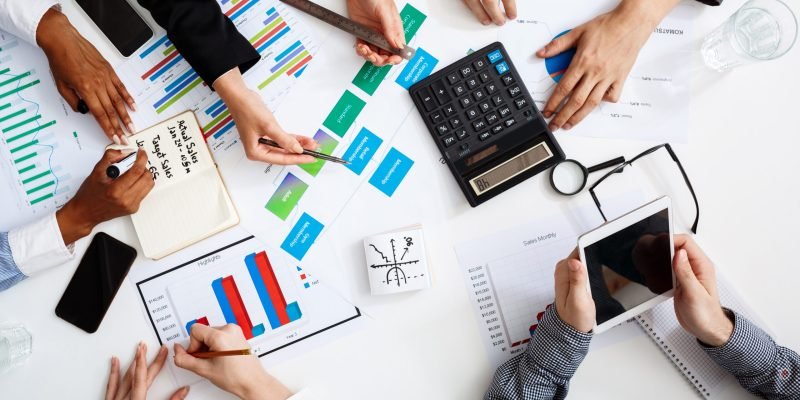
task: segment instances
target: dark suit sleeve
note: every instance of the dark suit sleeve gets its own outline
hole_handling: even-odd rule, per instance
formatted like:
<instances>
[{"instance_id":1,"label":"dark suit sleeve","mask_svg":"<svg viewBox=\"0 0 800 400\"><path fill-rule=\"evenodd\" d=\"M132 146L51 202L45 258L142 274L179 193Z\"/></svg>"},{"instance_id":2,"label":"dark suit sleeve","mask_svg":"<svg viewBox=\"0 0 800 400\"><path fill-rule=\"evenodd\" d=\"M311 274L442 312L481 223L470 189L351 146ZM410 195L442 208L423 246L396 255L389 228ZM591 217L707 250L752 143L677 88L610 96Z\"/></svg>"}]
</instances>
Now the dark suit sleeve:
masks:
<instances>
[{"instance_id":1,"label":"dark suit sleeve","mask_svg":"<svg viewBox=\"0 0 800 400\"><path fill-rule=\"evenodd\" d=\"M711 6L717 6L721 5L723 0L696 0L704 4Z\"/></svg>"},{"instance_id":2,"label":"dark suit sleeve","mask_svg":"<svg viewBox=\"0 0 800 400\"><path fill-rule=\"evenodd\" d=\"M150 11L155 21L167 31L168 37L180 53L210 87L218 77L237 66L243 73L258 62L260 56L245 37L240 34L232 22L222 12L216 1L212 0L138 0L140 5Z\"/></svg>"}]
</instances>

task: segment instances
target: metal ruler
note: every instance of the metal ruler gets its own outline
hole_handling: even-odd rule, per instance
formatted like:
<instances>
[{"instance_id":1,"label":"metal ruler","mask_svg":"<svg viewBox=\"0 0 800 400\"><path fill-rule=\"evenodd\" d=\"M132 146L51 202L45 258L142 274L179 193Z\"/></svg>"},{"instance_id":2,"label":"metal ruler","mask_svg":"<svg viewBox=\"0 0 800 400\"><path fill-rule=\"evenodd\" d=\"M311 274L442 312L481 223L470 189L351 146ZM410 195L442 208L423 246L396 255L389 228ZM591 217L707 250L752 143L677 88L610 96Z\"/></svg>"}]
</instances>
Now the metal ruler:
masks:
<instances>
[{"instance_id":1,"label":"metal ruler","mask_svg":"<svg viewBox=\"0 0 800 400\"><path fill-rule=\"evenodd\" d=\"M394 48L385 38L382 34L364 25L354 21L308 0L279 0L339 29L355 36L392 54L397 55L409 61L415 55L415 50L407 45L400 49Z\"/></svg>"}]
</instances>

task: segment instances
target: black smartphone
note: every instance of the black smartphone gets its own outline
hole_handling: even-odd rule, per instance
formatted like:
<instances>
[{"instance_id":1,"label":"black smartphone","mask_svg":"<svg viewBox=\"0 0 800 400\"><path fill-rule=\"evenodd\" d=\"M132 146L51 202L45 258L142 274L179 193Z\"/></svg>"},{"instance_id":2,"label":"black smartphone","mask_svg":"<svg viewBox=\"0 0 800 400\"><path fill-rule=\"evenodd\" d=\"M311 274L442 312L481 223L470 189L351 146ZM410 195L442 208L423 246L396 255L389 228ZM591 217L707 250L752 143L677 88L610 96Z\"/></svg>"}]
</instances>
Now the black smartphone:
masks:
<instances>
[{"instance_id":1,"label":"black smartphone","mask_svg":"<svg viewBox=\"0 0 800 400\"><path fill-rule=\"evenodd\" d=\"M107 37L123 56L128 57L133 53L153 36L153 32L136 10L125 0L77 0L77 3Z\"/></svg>"},{"instance_id":2,"label":"black smartphone","mask_svg":"<svg viewBox=\"0 0 800 400\"><path fill-rule=\"evenodd\" d=\"M137 255L136 250L124 243L104 233L100 232L95 235L66 289L55 310L57 316L89 333L94 333L98 328L108 309Z\"/></svg>"}]
</instances>

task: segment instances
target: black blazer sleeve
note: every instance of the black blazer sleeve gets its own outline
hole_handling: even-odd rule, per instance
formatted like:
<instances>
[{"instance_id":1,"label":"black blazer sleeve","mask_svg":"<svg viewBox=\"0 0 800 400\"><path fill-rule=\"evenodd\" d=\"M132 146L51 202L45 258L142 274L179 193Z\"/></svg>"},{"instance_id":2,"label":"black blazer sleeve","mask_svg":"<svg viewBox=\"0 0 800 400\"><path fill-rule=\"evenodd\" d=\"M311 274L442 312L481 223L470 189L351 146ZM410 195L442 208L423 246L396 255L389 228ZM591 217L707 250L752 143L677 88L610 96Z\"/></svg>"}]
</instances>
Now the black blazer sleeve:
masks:
<instances>
[{"instance_id":1,"label":"black blazer sleeve","mask_svg":"<svg viewBox=\"0 0 800 400\"><path fill-rule=\"evenodd\" d=\"M241 35L231 21L223 13L215 0L137 0L140 5L150 11L155 21L167 31L168 38L210 88L218 77L237 66L243 73L258 62L260 56L245 37Z\"/></svg>"},{"instance_id":2,"label":"black blazer sleeve","mask_svg":"<svg viewBox=\"0 0 800 400\"><path fill-rule=\"evenodd\" d=\"M711 6L717 6L721 5L723 0L696 0L704 4Z\"/></svg>"}]
</instances>

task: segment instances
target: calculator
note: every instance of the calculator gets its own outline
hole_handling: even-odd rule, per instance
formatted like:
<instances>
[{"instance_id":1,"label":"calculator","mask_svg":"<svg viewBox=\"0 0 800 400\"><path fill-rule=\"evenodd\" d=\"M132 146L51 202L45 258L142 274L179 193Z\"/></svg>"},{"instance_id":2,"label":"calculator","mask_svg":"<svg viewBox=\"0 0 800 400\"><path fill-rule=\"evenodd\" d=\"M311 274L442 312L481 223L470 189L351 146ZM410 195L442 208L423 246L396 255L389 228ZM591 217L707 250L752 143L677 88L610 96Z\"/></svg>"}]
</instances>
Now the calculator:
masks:
<instances>
[{"instance_id":1,"label":"calculator","mask_svg":"<svg viewBox=\"0 0 800 400\"><path fill-rule=\"evenodd\" d=\"M434 141L471 206L475 207L565 159L564 154L522 81L502 43L495 42L442 69L412 86L409 92Z\"/></svg>"}]
</instances>

